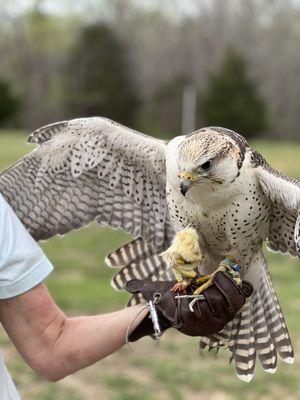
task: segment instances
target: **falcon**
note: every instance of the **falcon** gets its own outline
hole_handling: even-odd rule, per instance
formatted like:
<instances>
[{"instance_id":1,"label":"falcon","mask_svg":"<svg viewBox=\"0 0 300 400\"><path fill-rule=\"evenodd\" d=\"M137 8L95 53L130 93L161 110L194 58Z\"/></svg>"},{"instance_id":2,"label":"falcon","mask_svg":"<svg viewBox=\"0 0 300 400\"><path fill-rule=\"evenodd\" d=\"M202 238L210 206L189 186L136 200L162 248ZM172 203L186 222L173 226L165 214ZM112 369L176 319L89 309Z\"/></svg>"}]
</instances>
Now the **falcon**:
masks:
<instances>
[{"instance_id":1,"label":"falcon","mask_svg":"<svg viewBox=\"0 0 300 400\"><path fill-rule=\"evenodd\" d=\"M218 127L204 128L190 134L176 137L168 143L131 130L105 118L95 117L61 122L42 127L30 135L28 143L37 143L38 147L0 175L0 191L36 240L42 240L80 228L95 220L100 224L122 229L132 235L134 240L108 256L107 263L112 267L121 268L111 282L116 289L123 289L125 282L132 278L173 279L172 271L162 259L161 253L170 247L174 234L190 225L198 231L200 249L204 256L199 267L199 274L211 274L223 259L230 255L242 266L241 276L254 284L255 292L238 315L218 334L200 339L200 348L218 348L224 345L229 351L230 359L234 361L237 374L244 381L251 381L257 358L266 372L275 373L277 366L277 357L291 364L294 359L293 349L282 311L270 278L262 250L263 241L272 250L300 257L300 181L288 177L272 169L261 155L251 148L242 136L230 130ZM133 297L130 304L140 300Z\"/></svg>"}]
</instances>

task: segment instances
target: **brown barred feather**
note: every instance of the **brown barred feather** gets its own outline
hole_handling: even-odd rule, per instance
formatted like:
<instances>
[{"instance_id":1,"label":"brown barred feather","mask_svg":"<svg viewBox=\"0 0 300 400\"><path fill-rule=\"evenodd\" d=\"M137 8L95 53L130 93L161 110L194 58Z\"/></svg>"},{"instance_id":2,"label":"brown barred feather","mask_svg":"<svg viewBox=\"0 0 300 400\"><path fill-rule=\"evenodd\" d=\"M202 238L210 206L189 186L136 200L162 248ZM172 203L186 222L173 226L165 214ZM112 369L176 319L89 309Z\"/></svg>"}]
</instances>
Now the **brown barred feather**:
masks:
<instances>
[{"instance_id":1,"label":"brown barred feather","mask_svg":"<svg viewBox=\"0 0 300 400\"><path fill-rule=\"evenodd\" d=\"M101 224L123 229L135 237L141 237L159 250L170 242L173 232L168 213L165 189L165 143L134 131L103 118L87 118L56 123L39 129L30 136L29 142L39 143L39 147L0 175L0 191L36 240L46 239L57 234L64 234L74 229L79 229L94 220Z\"/></svg>"},{"instance_id":2,"label":"brown barred feather","mask_svg":"<svg viewBox=\"0 0 300 400\"><path fill-rule=\"evenodd\" d=\"M114 251L107 256L105 260L106 264L110 267L116 268L120 268L134 262L141 260L146 259L152 255L157 251L151 247L151 246L144 242L142 238L138 238L124 245L118 249Z\"/></svg>"},{"instance_id":3,"label":"brown barred feather","mask_svg":"<svg viewBox=\"0 0 300 400\"><path fill-rule=\"evenodd\" d=\"M231 354L231 359L235 364L236 371L239 378L247 382L252 379L255 365L256 354L266 372L275 373L277 366L277 353L286 363L292 363L294 358L294 354L289 335L279 303L275 292L270 280L267 270L263 277L260 287L255 291L250 300L244 307L241 313L230 323L225 328L221 333L208 338L201 338L200 345L201 349L224 346L228 347Z\"/></svg>"}]
</instances>

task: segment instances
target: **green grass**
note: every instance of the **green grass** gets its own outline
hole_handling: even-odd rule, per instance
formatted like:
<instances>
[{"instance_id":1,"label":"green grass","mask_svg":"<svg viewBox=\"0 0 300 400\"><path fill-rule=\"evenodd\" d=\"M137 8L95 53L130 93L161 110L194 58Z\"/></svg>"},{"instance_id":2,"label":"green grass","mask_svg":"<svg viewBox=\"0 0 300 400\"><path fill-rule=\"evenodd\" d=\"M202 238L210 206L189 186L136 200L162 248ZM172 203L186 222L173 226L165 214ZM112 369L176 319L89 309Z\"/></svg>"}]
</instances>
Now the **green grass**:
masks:
<instances>
[{"instance_id":1,"label":"green grass","mask_svg":"<svg viewBox=\"0 0 300 400\"><path fill-rule=\"evenodd\" d=\"M146 349L141 345L135 345L136 354L125 348L98 364L63 380L56 384L50 384L43 381L30 370L16 353L4 333L0 331L0 346L4 351L10 369L24 399L54 400L58 399L73 400L99 399L104 400L161 400L218 399L222 400L233 399L245 400L252 399L300 399L300 363L298 359L300 355L300 325L298 316L300 311L300 277L299 262L291 258L266 252L271 272L295 347L296 361L293 367L280 362L276 375L268 375L258 366L254 380L249 384L244 384L236 378L233 366L227 364L226 352L220 351L217 356L210 353L199 357L197 340L183 336L174 332L166 332L159 349L145 355L138 353ZM110 311L122 307L128 298L127 294L115 292L110 285L110 279L115 271L104 266L104 258L106 254L128 240L128 236L119 231L101 228L93 224L87 228L70 234L64 237L56 237L41 245L56 269L47 280L47 286L57 302L66 312L75 315ZM300 143L278 143L257 141L253 144L273 166L293 176L300 176L300 167L298 162L300 151ZM25 144L24 134L3 132L0 136L0 169L3 169L33 148Z\"/></svg>"}]
</instances>

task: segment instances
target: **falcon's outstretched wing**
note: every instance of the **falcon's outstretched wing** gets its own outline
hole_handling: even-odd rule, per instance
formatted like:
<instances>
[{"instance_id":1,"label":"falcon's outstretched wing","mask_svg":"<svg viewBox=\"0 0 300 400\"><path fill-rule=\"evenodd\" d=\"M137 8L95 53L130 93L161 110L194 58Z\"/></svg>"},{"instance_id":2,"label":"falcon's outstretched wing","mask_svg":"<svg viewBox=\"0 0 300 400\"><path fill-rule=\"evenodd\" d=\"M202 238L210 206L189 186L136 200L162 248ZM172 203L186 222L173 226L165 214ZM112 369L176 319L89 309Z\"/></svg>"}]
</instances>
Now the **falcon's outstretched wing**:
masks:
<instances>
[{"instance_id":1,"label":"falcon's outstretched wing","mask_svg":"<svg viewBox=\"0 0 300 400\"><path fill-rule=\"evenodd\" d=\"M253 150L252 155L252 161L257 179L265 194L272 202L273 206L268 235L268 247L274 251L279 251L283 253L288 253L293 256L300 257L300 180L290 178L270 167L263 157Z\"/></svg>"},{"instance_id":2,"label":"falcon's outstretched wing","mask_svg":"<svg viewBox=\"0 0 300 400\"><path fill-rule=\"evenodd\" d=\"M103 225L122 228L135 237L140 237L159 250L171 239L173 231L169 222L165 190L165 145L163 141L136 132L107 119L95 117L61 122L40 128L29 137L29 143L38 143L38 147L0 175L0 191L36 240L46 239L56 234L63 234L83 226L94 220Z\"/></svg>"}]
</instances>

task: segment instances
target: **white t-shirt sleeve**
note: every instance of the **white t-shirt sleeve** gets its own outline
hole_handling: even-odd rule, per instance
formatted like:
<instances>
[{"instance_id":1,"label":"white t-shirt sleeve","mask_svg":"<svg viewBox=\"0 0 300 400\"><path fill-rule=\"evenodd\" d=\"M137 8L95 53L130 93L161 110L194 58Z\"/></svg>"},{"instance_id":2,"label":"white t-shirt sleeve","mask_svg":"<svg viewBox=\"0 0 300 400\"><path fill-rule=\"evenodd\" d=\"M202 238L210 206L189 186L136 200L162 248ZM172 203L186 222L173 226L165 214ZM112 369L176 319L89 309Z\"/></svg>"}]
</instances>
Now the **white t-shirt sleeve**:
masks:
<instances>
[{"instance_id":1,"label":"white t-shirt sleeve","mask_svg":"<svg viewBox=\"0 0 300 400\"><path fill-rule=\"evenodd\" d=\"M11 377L10 376L4 363L3 357L2 356L0 352L0 399L3 400L20 400L20 397L13 382Z\"/></svg>"},{"instance_id":2,"label":"white t-shirt sleeve","mask_svg":"<svg viewBox=\"0 0 300 400\"><path fill-rule=\"evenodd\" d=\"M53 270L53 266L46 257L37 242L32 238L0 193L0 299L10 298L26 292L41 282Z\"/></svg>"}]
</instances>

